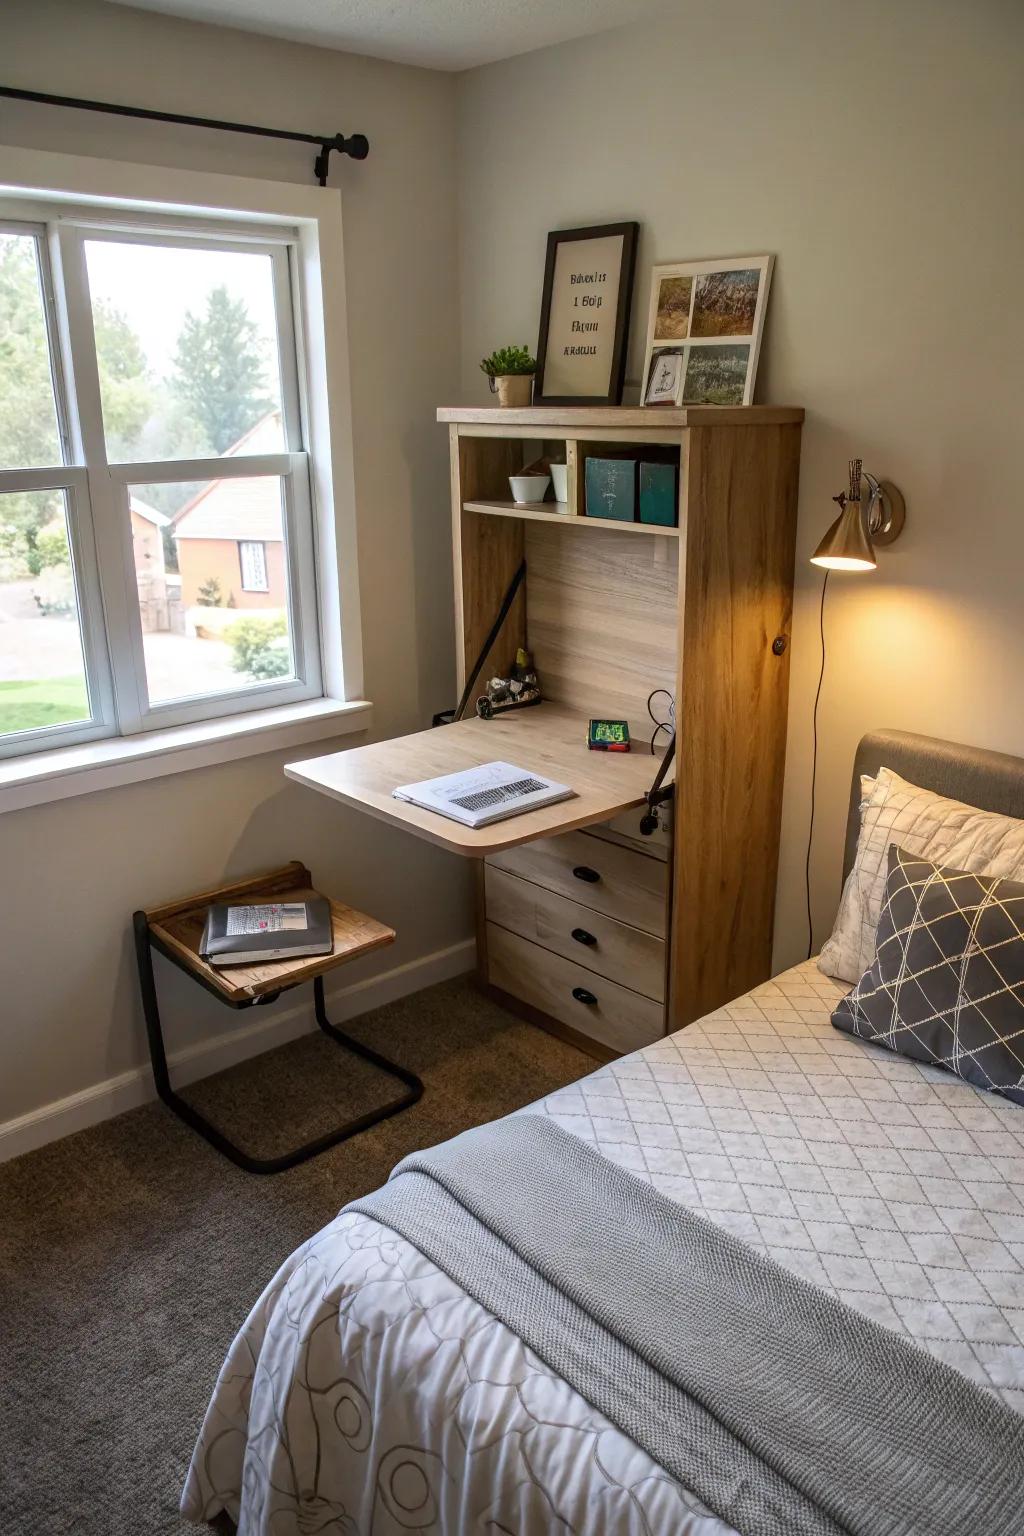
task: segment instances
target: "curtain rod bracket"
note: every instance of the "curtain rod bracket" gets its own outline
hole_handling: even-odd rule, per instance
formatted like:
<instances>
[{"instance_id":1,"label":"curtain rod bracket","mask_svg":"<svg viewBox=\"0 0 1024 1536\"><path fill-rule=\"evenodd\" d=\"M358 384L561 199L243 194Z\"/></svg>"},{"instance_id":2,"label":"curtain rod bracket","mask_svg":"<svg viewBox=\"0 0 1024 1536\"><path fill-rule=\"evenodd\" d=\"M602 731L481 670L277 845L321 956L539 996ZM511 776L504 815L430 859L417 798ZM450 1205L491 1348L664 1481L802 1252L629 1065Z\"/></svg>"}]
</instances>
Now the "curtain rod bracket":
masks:
<instances>
[{"instance_id":1,"label":"curtain rod bracket","mask_svg":"<svg viewBox=\"0 0 1024 1536\"><path fill-rule=\"evenodd\" d=\"M369 140L362 134L326 136L158 111L10 87L0 86L0 97L81 110L258 136L318 145L319 150L314 162L314 175L321 186L326 186L329 169L329 155L334 150L355 160L365 160L369 152Z\"/></svg>"},{"instance_id":2,"label":"curtain rod bracket","mask_svg":"<svg viewBox=\"0 0 1024 1536\"><path fill-rule=\"evenodd\" d=\"M369 152L369 141L364 134L355 134L348 137L339 134L330 139L322 141L320 151L314 162L314 174L321 186L326 186L329 169L329 156L333 149L356 160L365 160Z\"/></svg>"}]
</instances>

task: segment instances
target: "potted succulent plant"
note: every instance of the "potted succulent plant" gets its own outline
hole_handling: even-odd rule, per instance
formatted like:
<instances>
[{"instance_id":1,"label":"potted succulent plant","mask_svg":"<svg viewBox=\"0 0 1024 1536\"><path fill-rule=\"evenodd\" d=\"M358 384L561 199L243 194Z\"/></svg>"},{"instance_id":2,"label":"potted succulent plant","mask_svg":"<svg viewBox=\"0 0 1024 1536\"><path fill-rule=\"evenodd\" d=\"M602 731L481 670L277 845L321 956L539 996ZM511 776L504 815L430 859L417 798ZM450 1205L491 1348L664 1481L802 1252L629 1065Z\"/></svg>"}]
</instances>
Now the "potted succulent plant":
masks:
<instances>
[{"instance_id":1,"label":"potted succulent plant","mask_svg":"<svg viewBox=\"0 0 1024 1536\"><path fill-rule=\"evenodd\" d=\"M480 363L481 369L488 376L491 391L497 393L501 407L522 407L530 405L532 397L532 383L537 364L526 346L510 346L498 349Z\"/></svg>"}]
</instances>

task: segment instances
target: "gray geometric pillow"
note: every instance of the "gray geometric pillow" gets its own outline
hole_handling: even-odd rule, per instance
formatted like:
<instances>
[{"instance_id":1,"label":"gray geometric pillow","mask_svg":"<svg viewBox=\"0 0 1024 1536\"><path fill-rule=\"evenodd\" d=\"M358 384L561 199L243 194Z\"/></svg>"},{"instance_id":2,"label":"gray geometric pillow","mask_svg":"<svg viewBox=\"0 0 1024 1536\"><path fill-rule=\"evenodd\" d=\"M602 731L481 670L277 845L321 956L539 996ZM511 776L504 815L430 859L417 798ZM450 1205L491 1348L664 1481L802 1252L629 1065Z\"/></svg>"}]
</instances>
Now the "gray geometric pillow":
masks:
<instances>
[{"instance_id":1,"label":"gray geometric pillow","mask_svg":"<svg viewBox=\"0 0 1024 1536\"><path fill-rule=\"evenodd\" d=\"M833 1012L832 1021L837 1028L915 1059L941 1065L978 1087L992 1090L1024 1106L1024 883L942 868L891 845L888 852L888 875L877 933L875 961Z\"/></svg>"}]
</instances>

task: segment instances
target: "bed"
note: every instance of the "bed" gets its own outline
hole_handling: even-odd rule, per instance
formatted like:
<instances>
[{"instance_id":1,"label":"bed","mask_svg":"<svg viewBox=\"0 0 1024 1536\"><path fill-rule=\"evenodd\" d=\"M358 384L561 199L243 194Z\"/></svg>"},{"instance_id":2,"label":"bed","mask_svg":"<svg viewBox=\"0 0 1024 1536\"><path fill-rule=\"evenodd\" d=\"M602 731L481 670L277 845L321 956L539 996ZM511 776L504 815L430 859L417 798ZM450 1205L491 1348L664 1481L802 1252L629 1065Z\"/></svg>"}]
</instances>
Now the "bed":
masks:
<instances>
[{"instance_id":1,"label":"bed","mask_svg":"<svg viewBox=\"0 0 1024 1536\"><path fill-rule=\"evenodd\" d=\"M684 1029L483 1130L422 1155L378 1194L347 1209L287 1261L260 1299L228 1354L198 1440L181 1507L197 1523L227 1512L242 1536L515 1533L571 1532L695 1536L984 1531L987 1536L1024 1529L1024 1109L942 1071L863 1043L831 1027L830 1012L846 989L807 961ZM1008 815L1024 817L1024 762L887 732L862 741L854 768L847 864L856 844L860 776L886 764L918 783Z\"/></svg>"}]
</instances>

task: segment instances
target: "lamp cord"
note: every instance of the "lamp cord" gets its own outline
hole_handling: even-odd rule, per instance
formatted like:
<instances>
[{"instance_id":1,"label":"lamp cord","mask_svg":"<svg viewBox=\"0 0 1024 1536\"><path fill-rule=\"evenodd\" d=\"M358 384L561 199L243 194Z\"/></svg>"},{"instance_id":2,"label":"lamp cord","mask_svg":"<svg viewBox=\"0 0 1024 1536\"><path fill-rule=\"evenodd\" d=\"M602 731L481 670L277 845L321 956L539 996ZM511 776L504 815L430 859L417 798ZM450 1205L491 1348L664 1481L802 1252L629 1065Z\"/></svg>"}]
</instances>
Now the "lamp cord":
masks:
<instances>
[{"instance_id":1,"label":"lamp cord","mask_svg":"<svg viewBox=\"0 0 1024 1536\"><path fill-rule=\"evenodd\" d=\"M805 866L805 884L808 934L808 960L812 958L814 950L813 922L811 900L811 859L814 829L818 744L818 712L826 664L825 630L824 625L825 601L830 572L827 568L822 582L819 615L819 627L821 662L813 709L812 722L813 735L809 825Z\"/></svg>"}]
</instances>

